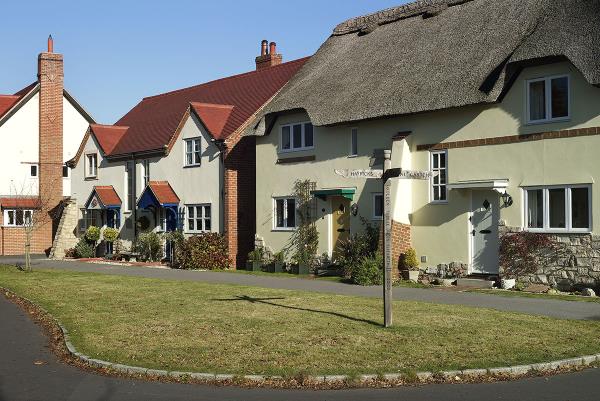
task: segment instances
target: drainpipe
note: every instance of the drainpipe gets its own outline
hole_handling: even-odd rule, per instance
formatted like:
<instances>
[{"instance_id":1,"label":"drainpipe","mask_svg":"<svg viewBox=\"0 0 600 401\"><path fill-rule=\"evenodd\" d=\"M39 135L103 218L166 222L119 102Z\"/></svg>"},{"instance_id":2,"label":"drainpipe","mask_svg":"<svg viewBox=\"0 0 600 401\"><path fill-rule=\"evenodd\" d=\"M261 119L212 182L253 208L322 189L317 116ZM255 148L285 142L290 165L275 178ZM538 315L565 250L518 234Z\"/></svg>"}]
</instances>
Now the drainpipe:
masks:
<instances>
[{"instance_id":1,"label":"drainpipe","mask_svg":"<svg viewBox=\"0 0 600 401\"><path fill-rule=\"evenodd\" d=\"M132 214L134 230L134 239L136 239L138 234L137 223L137 185L136 162L135 153L132 153L131 156L132 166L133 164L132 170L129 174L133 174L132 184L133 190L133 194L129 193L128 189L128 195L129 197L133 196Z\"/></svg>"},{"instance_id":2,"label":"drainpipe","mask_svg":"<svg viewBox=\"0 0 600 401\"><path fill-rule=\"evenodd\" d=\"M220 140L212 139L212 141L216 146L219 150L219 155L222 181L220 194L219 217L219 231L225 230L225 175L226 171L224 163L224 159L227 148L225 141L221 139Z\"/></svg>"}]
</instances>

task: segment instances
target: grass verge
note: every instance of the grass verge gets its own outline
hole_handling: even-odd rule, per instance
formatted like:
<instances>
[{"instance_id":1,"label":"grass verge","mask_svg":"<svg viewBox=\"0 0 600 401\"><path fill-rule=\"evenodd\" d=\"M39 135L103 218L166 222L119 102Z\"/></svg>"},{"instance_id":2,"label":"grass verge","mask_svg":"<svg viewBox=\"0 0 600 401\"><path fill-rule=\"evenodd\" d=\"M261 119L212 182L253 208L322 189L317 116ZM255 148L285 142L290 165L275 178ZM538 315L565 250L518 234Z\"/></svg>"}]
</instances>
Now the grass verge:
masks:
<instances>
[{"instance_id":1,"label":"grass verge","mask_svg":"<svg viewBox=\"0 0 600 401\"><path fill-rule=\"evenodd\" d=\"M448 370L513 365L546 361L600 352L599 321L571 321L457 306L407 302L394 302L394 328L381 328L382 301L376 299L259 288L57 271L20 272L11 267L0 267L0 285L34 301L58 318L69 331L74 345L82 352L92 357L125 364L166 370L294 376L301 372L312 374L350 374Z\"/></svg>"}]
</instances>

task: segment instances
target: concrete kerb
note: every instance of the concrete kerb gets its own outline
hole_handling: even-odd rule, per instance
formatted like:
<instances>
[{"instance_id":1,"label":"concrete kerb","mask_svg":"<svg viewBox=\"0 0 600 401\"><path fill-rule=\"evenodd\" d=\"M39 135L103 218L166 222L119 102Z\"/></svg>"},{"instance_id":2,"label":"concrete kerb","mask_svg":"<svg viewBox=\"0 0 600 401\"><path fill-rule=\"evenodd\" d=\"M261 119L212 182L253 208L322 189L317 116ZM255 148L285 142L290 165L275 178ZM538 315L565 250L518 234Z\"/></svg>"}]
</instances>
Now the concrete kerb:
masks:
<instances>
[{"instance_id":1,"label":"concrete kerb","mask_svg":"<svg viewBox=\"0 0 600 401\"><path fill-rule=\"evenodd\" d=\"M129 375L161 378L190 379L205 383L215 383L232 382L238 379L249 382L258 383L286 381L282 376L256 375L243 375L191 372L170 371L125 365L92 358L77 351L70 339L68 330L52 315L46 310L27 298L18 295L8 289L0 287L1 291L11 296L25 301L53 319L55 323L61 330L66 348L71 355L89 366ZM534 373L550 373L564 369L583 367L600 362L600 353L598 354L528 365L521 365L483 369L474 369L433 372L418 372L413 375L420 383L454 382L458 379L473 379L489 377L517 378ZM365 384L379 381L393 383L405 382L414 382L409 375L400 373L389 373L387 374L364 374L354 377L346 375L332 375L308 376L306 382L330 384L338 384L352 381Z\"/></svg>"}]
</instances>

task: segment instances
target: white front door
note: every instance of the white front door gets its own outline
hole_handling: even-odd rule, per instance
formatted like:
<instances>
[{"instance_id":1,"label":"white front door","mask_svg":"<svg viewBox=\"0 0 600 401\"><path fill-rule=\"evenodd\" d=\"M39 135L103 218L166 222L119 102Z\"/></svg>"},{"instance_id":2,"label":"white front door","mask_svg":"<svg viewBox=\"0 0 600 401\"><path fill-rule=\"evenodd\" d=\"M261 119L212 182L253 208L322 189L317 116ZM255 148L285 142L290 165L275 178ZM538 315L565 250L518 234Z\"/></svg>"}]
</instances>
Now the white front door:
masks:
<instances>
[{"instance_id":1,"label":"white front door","mask_svg":"<svg viewBox=\"0 0 600 401\"><path fill-rule=\"evenodd\" d=\"M499 210L499 196L498 192L485 190L481 191L475 190L472 194L471 239L472 239L472 273L489 274L497 274L499 271L498 254L499 238L498 232Z\"/></svg>"}]
</instances>

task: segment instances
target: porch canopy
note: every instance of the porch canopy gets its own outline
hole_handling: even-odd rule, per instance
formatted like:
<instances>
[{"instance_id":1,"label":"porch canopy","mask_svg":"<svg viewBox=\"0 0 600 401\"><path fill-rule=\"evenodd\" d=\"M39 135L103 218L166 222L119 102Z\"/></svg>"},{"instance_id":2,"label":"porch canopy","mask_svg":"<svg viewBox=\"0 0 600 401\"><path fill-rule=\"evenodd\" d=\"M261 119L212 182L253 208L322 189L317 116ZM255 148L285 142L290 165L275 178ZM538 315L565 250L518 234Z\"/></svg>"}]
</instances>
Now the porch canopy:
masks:
<instances>
[{"instance_id":1,"label":"porch canopy","mask_svg":"<svg viewBox=\"0 0 600 401\"><path fill-rule=\"evenodd\" d=\"M94 186L93 189L84 206L85 209L100 210L111 209L113 210L121 208L122 201L116 192L113 186Z\"/></svg>"},{"instance_id":2,"label":"porch canopy","mask_svg":"<svg viewBox=\"0 0 600 401\"><path fill-rule=\"evenodd\" d=\"M173 231L177 228L179 218L178 209L180 200L168 181L150 181L142 193L137 203L137 207L144 209L153 209L157 210L163 207L167 212L167 231Z\"/></svg>"},{"instance_id":3,"label":"porch canopy","mask_svg":"<svg viewBox=\"0 0 600 401\"><path fill-rule=\"evenodd\" d=\"M322 200L326 200L329 196L339 196L343 197L352 201L356 192L356 188L335 188L331 189L322 189L310 191L312 195Z\"/></svg>"},{"instance_id":4,"label":"porch canopy","mask_svg":"<svg viewBox=\"0 0 600 401\"><path fill-rule=\"evenodd\" d=\"M94 186L91 193L84 206L86 210L94 210L105 211L106 223L108 227L116 228L120 227L120 210L122 202L115 190L113 186Z\"/></svg>"},{"instance_id":5,"label":"porch canopy","mask_svg":"<svg viewBox=\"0 0 600 401\"><path fill-rule=\"evenodd\" d=\"M459 181L455 183L451 183L447 185L449 190L458 189L485 190L494 190L502 194L506 192L508 185L509 179L492 179L490 180L477 180Z\"/></svg>"}]
</instances>

